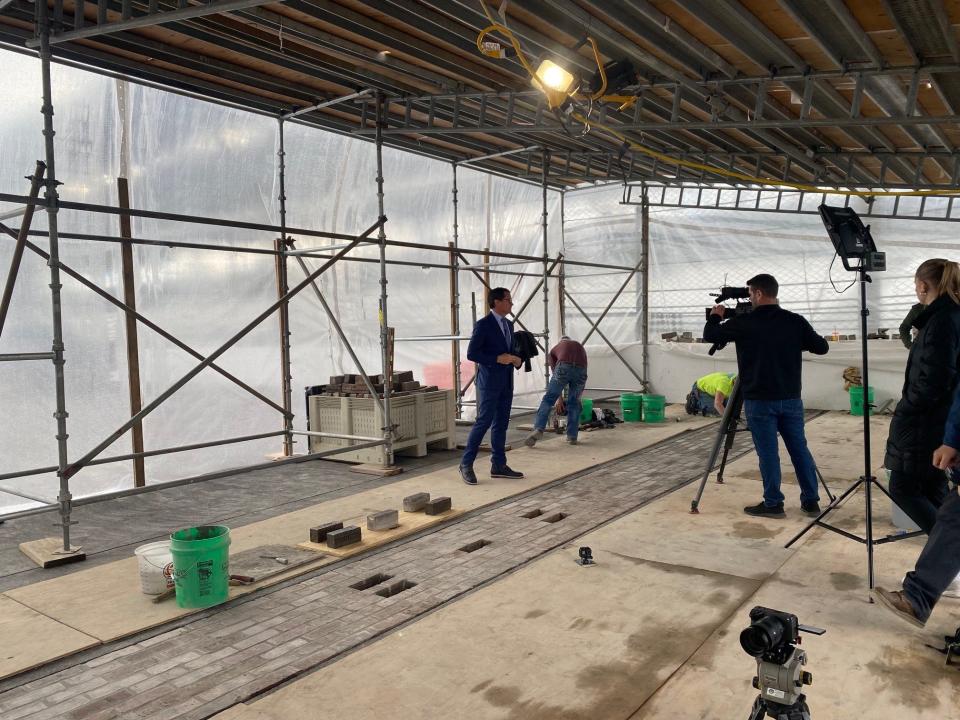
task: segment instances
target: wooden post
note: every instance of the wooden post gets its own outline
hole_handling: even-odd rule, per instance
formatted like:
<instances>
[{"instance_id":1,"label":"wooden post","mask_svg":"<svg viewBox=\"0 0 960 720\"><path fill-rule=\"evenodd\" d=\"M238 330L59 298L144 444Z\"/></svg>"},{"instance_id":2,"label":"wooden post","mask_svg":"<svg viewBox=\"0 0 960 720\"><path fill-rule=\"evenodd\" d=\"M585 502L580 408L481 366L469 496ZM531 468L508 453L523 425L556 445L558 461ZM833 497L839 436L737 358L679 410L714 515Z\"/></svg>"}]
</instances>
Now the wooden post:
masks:
<instances>
[{"instance_id":1,"label":"wooden post","mask_svg":"<svg viewBox=\"0 0 960 720\"><path fill-rule=\"evenodd\" d=\"M129 395L131 416L135 415L141 411L142 405L139 364L138 329L136 317L128 311L125 316ZM121 243L123 292L125 304L132 310L136 310L135 278L133 266L132 243L128 241L132 236L130 216L126 214L119 214L121 236L127 240ZM131 427L133 453L144 453L143 431L142 422L137 422ZM133 459L134 477L134 487L145 487L145 462L142 456ZM119 206L123 209L130 209L127 179L120 177L118 181L118 192Z\"/></svg>"}]
</instances>

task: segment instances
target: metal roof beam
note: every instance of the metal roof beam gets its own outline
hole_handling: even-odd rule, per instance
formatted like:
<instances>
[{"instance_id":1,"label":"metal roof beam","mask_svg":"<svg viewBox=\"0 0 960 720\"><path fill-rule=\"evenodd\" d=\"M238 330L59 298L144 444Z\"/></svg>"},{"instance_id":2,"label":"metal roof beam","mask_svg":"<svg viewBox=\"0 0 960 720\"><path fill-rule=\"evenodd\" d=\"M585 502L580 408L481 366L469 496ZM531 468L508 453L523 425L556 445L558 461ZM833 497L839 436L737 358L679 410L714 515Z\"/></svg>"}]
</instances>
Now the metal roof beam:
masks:
<instances>
[{"instance_id":1,"label":"metal roof beam","mask_svg":"<svg viewBox=\"0 0 960 720\"><path fill-rule=\"evenodd\" d=\"M960 47L955 34L952 29L952 24L942 0L927 0L937 20L937 24L940 29L951 55L955 62L960 62Z\"/></svg>"},{"instance_id":2,"label":"metal roof beam","mask_svg":"<svg viewBox=\"0 0 960 720\"><path fill-rule=\"evenodd\" d=\"M171 10L159 10L126 20L122 19L58 33L52 33L50 37L50 45L86 38L90 38L122 31L146 27L216 14L220 14L267 4L277 4L285 0L208 0L207 4ZM26 41L27 47L36 48L40 46L40 40L36 38ZM102 7L106 8L106 0L102 0Z\"/></svg>"},{"instance_id":3,"label":"metal roof beam","mask_svg":"<svg viewBox=\"0 0 960 720\"><path fill-rule=\"evenodd\" d=\"M948 125L960 123L960 115L934 117L920 116L815 118L784 120L702 121L687 121L672 123L660 123L652 122L609 125L615 130L627 132L671 132L701 130L789 129L847 127L873 127L893 125L911 126L934 124ZM550 132L564 132L561 124L539 124L503 126L497 125L445 127L412 126L385 130L385 134L415 133L429 135L484 133L494 134L513 133L524 134ZM373 127L355 131L360 135L375 134Z\"/></svg>"}]
</instances>

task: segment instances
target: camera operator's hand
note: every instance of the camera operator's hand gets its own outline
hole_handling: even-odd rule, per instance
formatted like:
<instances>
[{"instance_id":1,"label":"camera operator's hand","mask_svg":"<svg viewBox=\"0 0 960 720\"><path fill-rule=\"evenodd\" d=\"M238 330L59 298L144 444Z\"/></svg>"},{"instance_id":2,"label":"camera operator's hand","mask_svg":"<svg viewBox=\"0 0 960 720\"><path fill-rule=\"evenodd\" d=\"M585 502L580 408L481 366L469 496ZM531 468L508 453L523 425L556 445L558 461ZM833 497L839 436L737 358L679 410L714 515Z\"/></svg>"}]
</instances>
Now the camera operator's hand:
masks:
<instances>
[{"instance_id":1,"label":"camera operator's hand","mask_svg":"<svg viewBox=\"0 0 960 720\"><path fill-rule=\"evenodd\" d=\"M957 449L946 445L942 445L933 453L933 465L942 470L946 470L960 465L960 454Z\"/></svg>"},{"instance_id":2,"label":"camera operator's hand","mask_svg":"<svg viewBox=\"0 0 960 720\"><path fill-rule=\"evenodd\" d=\"M725 307L721 304L717 304L713 306L710 312L711 316L718 316L723 319L725 311Z\"/></svg>"}]
</instances>

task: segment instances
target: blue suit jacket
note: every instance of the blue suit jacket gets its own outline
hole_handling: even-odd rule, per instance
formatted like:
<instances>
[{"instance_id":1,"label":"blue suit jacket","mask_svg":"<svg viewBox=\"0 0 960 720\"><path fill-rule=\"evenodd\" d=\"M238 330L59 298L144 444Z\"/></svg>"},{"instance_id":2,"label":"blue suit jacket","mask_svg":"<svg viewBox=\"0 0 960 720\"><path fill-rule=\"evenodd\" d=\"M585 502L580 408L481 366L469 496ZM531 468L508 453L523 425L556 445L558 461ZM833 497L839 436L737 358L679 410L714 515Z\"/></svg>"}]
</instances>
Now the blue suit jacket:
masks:
<instances>
[{"instance_id":1,"label":"blue suit jacket","mask_svg":"<svg viewBox=\"0 0 960 720\"><path fill-rule=\"evenodd\" d=\"M467 359L478 364L477 375L477 388L501 388L508 385L512 386L514 367L497 363L496 357L504 353L512 353L512 343L509 345L495 316L491 312L476 322L467 350ZM507 320L513 338L513 324Z\"/></svg>"}]
</instances>

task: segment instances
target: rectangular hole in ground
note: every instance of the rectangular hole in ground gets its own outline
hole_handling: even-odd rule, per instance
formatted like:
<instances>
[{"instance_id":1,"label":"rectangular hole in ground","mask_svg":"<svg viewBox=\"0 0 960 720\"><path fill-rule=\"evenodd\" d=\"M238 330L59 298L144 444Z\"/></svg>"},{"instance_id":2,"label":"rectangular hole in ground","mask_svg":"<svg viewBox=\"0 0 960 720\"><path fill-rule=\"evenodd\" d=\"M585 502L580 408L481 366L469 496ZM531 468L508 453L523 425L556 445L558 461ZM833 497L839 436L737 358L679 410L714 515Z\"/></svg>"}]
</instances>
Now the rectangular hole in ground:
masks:
<instances>
[{"instance_id":1,"label":"rectangular hole in ground","mask_svg":"<svg viewBox=\"0 0 960 720\"><path fill-rule=\"evenodd\" d=\"M567 517L567 514L563 513L557 513L541 518L541 522L555 523L560 521Z\"/></svg>"},{"instance_id":2,"label":"rectangular hole in ground","mask_svg":"<svg viewBox=\"0 0 960 720\"><path fill-rule=\"evenodd\" d=\"M406 590L416 587L417 583L406 580L401 580L400 582L394 583L387 587L377 591L375 594L381 597L386 598L396 595Z\"/></svg>"},{"instance_id":3,"label":"rectangular hole in ground","mask_svg":"<svg viewBox=\"0 0 960 720\"><path fill-rule=\"evenodd\" d=\"M460 551L467 553L471 553L482 548L491 544L491 541L481 539L470 543L458 549Z\"/></svg>"},{"instance_id":4,"label":"rectangular hole in ground","mask_svg":"<svg viewBox=\"0 0 960 720\"><path fill-rule=\"evenodd\" d=\"M394 576L378 573L377 574L350 585L351 588L357 590L365 590L374 586L390 580Z\"/></svg>"},{"instance_id":5,"label":"rectangular hole in ground","mask_svg":"<svg viewBox=\"0 0 960 720\"><path fill-rule=\"evenodd\" d=\"M530 519L537 517L543 514L542 510L538 509L534 509L525 513L521 514L521 517L525 518Z\"/></svg>"}]
</instances>

